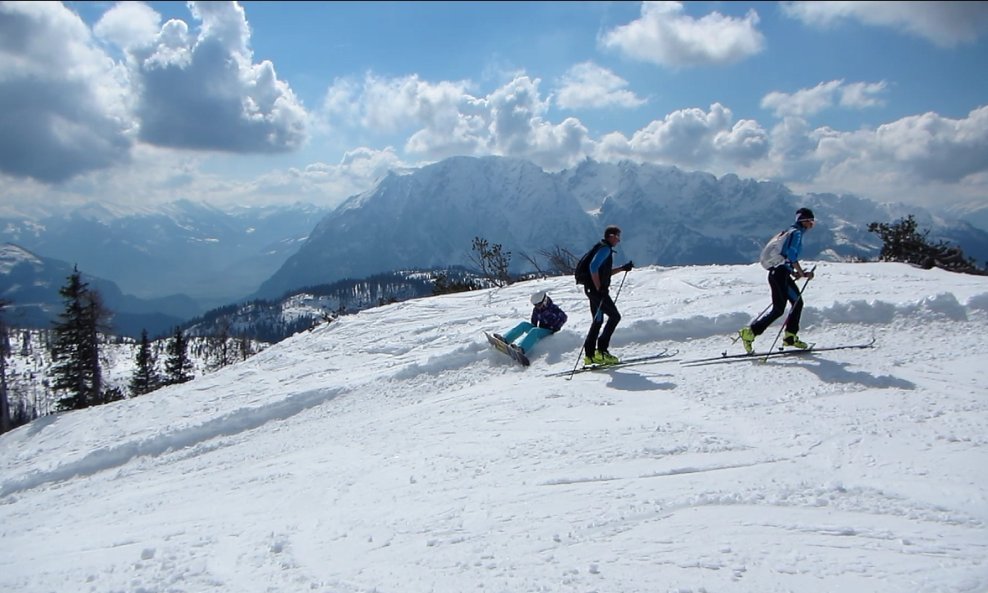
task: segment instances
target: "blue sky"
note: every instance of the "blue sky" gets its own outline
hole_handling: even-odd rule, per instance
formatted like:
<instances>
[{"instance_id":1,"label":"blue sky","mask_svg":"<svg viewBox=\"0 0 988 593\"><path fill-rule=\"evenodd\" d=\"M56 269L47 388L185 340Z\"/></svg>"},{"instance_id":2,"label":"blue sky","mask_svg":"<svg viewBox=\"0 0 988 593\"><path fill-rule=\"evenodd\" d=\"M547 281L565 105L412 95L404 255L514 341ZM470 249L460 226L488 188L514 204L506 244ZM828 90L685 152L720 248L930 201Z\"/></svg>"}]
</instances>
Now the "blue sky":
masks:
<instances>
[{"instance_id":1,"label":"blue sky","mask_svg":"<svg viewBox=\"0 0 988 593\"><path fill-rule=\"evenodd\" d=\"M288 2L210 3L2 2L0 8L0 186L6 204L75 204L93 200L130 206L185 198L222 204L306 201L331 206L369 187L390 168L418 167L452 155L501 155L530 159L549 171L567 168L586 158L659 163L694 170L780 181L798 192L852 193L878 201L986 207L988 198L988 2L645 2Z\"/></svg>"}]
</instances>

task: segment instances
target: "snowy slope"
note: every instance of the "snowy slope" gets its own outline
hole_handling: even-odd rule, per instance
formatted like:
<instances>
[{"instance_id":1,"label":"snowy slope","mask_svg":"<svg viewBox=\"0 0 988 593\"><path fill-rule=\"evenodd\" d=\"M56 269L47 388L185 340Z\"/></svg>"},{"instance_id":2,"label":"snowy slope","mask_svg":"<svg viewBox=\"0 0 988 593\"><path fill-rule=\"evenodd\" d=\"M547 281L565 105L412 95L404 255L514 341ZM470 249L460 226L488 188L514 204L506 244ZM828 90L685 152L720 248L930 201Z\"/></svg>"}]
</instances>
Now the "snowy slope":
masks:
<instances>
[{"instance_id":1,"label":"snowy slope","mask_svg":"<svg viewBox=\"0 0 988 593\"><path fill-rule=\"evenodd\" d=\"M802 337L822 346L877 338L874 349L691 367L680 361L740 349L728 336L769 304L765 273L758 265L635 269L620 288L618 304L624 316L611 350L627 357L667 348L679 351L673 361L564 378L544 375L573 368L590 318L585 299L568 277L399 303L362 312L281 342L243 363L138 399L45 418L0 437L0 590L24 593L84 591L201 592L584 592L980 592L988 590L988 391L982 376L988 337L988 279L893 264L821 264L807 290ZM566 328L538 345L526 370L488 347L481 330L504 331L529 314L528 294L545 288L571 316ZM767 348L777 324L755 344Z\"/></svg>"}]
</instances>

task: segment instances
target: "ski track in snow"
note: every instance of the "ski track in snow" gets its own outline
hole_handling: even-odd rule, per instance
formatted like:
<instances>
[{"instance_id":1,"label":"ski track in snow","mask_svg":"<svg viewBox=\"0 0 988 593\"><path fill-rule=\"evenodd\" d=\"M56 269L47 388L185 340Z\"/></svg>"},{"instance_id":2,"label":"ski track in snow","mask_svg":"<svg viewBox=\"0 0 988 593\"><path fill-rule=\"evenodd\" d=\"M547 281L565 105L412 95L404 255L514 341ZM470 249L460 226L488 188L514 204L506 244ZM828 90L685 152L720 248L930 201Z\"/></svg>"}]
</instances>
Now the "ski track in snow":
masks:
<instances>
[{"instance_id":1,"label":"ski track in snow","mask_svg":"<svg viewBox=\"0 0 988 593\"><path fill-rule=\"evenodd\" d=\"M988 281L949 276L949 291L936 291L927 272L884 264L863 268L821 264L821 295L811 282L801 332L821 346L876 340L876 348L690 368L677 363L732 348L729 337L768 303L762 270L741 266L642 270L630 273L617 302L623 316L611 348L626 358L669 348L680 352L670 361L566 378L542 376L575 365L589 313L584 298L567 278L407 302L362 312L298 336L200 380L109 406L44 418L1 440L0 534L14 552L0 568L0 589L22 591L402 591L573 591L656 592L768 591L979 592L988 590L988 490L982 467L988 467L988 396L981 375L988 322ZM536 283L570 314L567 328L539 344L528 370L489 348L482 331L502 331L531 312L526 297ZM57 525L78 525L85 543L50 536ZM13 567L26 548L42 575ZM755 343L767 347L779 322ZM55 510L63 516L54 524L40 517ZM77 583L87 566L105 567ZM94 492L106 500L77 504Z\"/></svg>"}]
</instances>

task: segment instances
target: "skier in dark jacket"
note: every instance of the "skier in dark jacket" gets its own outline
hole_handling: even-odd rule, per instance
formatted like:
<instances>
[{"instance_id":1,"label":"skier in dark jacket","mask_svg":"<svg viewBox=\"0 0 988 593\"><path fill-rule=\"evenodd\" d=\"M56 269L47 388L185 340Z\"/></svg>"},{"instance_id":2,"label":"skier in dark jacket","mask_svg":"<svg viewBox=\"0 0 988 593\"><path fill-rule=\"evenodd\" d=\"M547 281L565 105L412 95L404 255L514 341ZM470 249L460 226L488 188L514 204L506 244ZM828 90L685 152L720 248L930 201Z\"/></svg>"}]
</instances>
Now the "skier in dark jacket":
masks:
<instances>
[{"instance_id":1,"label":"skier in dark jacket","mask_svg":"<svg viewBox=\"0 0 988 593\"><path fill-rule=\"evenodd\" d=\"M610 354L608 350L612 335L621 319L621 315L609 293L615 248L621 239L621 228L612 225L605 229L604 238L594 247L595 251L589 263L589 280L584 286L585 293L589 300L592 317L592 323L584 345L584 365L615 364L619 362L618 358ZM633 265L630 261L616 270L627 272L632 269ZM608 318L605 326L604 316Z\"/></svg>"},{"instance_id":2,"label":"skier in dark jacket","mask_svg":"<svg viewBox=\"0 0 988 593\"><path fill-rule=\"evenodd\" d=\"M772 301L772 308L749 325L739 330L739 336L745 349L749 354L753 352L753 340L760 335L776 320L783 315L787 302L793 305L785 323L784 345L805 350L809 345L797 337L803 305L803 300L795 280L802 278L812 279L814 275L812 271L805 273L798 261L801 253L803 233L815 226L815 216L809 208L800 208L796 213L796 220L781 245L778 254L767 254L776 257L779 263L769 268L768 281L771 289Z\"/></svg>"},{"instance_id":3,"label":"skier in dark jacket","mask_svg":"<svg viewBox=\"0 0 988 593\"><path fill-rule=\"evenodd\" d=\"M543 338L560 330L567 321L567 315L561 308L554 303L545 291L540 291L533 294L530 299L533 309L530 322L521 322L502 336L495 333L494 336L514 348L520 349L523 355L530 352L537 342ZM521 337L521 342L513 343Z\"/></svg>"}]
</instances>

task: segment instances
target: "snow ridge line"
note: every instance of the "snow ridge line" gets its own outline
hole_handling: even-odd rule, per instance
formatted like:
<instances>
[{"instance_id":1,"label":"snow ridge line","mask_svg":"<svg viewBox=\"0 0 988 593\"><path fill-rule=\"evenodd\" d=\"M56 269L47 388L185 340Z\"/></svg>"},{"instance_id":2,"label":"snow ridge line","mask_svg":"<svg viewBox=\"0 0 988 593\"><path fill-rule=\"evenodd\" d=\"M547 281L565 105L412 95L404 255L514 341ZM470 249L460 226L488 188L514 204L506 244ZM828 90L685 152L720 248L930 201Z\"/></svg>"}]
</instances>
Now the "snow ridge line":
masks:
<instances>
[{"instance_id":1,"label":"snow ridge line","mask_svg":"<svg viewBox=\"0 0 988 593\"><path fill-rule=\"evenodd\" d=\"M194 446L216 438L231 436L261 427L267 423L284 420L338 397L345 390L338 388L330 390L322 389L299 393L285 399L259 407L241 408L223 416L212 419L201 424L155 435L151 437L95 450L80 459L68 462L52 469L34 472L22 477L5 480L0 486L0 499L41 486L74 478L94 475L100 472L122 466L137 457L154 457L173 451Z\"/></svg>"},{"instance_id":2,"label":"snow ridge line","mask_svg":"<svg viewBox=\"0 0 988 593\"><path fill-rule=\"evenodd\" d=\"M852 300L824 305L818 305L809 300L802 316L803 326L830 324L888 325L897 319L908 319L919 323L936 320L967 321L971 314L988 313L988 292L971 297L966 303L960 303L953 294L945 293L909 303L895 303L879 300ZM635 319L636 314L630 306L623 314L628 321L619 332L622 340L634 342L644 342L653 341L659 337L668 340L688 340L735 334L739 328L749 324L757 310L726 312L710 316L698 315L671 318L664 321L662 312L653 313L657 317Z\"/></svg>"}]
</instances>

